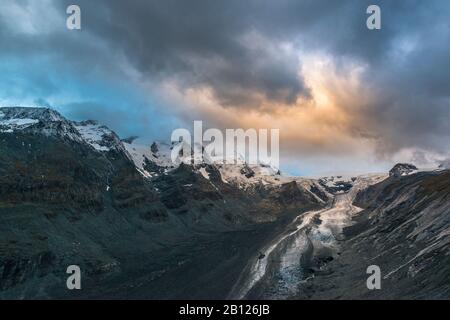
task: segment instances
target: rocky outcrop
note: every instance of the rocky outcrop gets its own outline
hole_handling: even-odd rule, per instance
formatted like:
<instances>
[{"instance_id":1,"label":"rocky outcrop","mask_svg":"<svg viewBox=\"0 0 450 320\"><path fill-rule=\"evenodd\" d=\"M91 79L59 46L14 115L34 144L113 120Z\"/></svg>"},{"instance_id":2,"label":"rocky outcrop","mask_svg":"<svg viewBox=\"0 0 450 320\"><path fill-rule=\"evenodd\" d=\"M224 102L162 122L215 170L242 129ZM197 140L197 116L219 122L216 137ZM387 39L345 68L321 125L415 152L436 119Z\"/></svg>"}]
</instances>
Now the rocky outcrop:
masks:
<instances>
[{"instance_id":1,"label":"rocky outcrop","mask_svg":"<svg viewBox=\"0 0 450 320\"><path fill-rule=\"evenodd\" d=\"M254 176L255 174L255 173L246 163L240 171L240 173L244 175L246 178L250 178Z\"/></svg>"},{"instance_id":2,"label":"rocky outcrop","mask_svg":"<svg viewBox=\"0 0 450 320\"><path fill-rule=\"evenodd\" d=\"M389 176L392 177L399 177L403 176L408 175L418 170L419 169L415 166L411 164L403 163L397 163L389 172Z\"/></svg>"}]
</instances>

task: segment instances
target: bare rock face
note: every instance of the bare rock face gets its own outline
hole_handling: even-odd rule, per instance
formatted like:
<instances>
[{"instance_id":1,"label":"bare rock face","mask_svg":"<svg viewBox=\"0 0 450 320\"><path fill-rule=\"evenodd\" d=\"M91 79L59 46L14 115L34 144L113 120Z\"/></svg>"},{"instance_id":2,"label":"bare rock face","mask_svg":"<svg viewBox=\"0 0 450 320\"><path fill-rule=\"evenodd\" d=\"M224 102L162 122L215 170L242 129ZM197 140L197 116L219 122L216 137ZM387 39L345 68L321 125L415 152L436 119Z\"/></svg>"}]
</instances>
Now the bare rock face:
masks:
<instances>
[{"instance_id":1,"label":"bare rock face","mask_svg":"<svg viewBox=\"0 0 450 320\"><path fill-rule=\"evenodd\" d=\"M241 174L242 174L247 178L249 179L250 178L254 176L255 174L255 173L249 166L245 164L243 168L240 170Z\"/></svg>"},{"instance_id":2,"label":"bare rock face","mask_svg":"<svg viewBox=\"0 0 450 320\"><path fill-rule=\"evenodd\" d=\"M157 144L154 142L151 146L151 151L154 155L155 154L159 151Z\"/></svg>"},{"instance_id":3,"label":"bare rock face","mask_svg":"<svg viewBox=\"0 0 450 320\"><path fill-rule=\"evenodd\" d=\"M419 169L415 166L411 164L403 163L397 163L389 172L389 176L392 177L399 177L408 175L418 170Z\"/></svg>"}]
</instances>

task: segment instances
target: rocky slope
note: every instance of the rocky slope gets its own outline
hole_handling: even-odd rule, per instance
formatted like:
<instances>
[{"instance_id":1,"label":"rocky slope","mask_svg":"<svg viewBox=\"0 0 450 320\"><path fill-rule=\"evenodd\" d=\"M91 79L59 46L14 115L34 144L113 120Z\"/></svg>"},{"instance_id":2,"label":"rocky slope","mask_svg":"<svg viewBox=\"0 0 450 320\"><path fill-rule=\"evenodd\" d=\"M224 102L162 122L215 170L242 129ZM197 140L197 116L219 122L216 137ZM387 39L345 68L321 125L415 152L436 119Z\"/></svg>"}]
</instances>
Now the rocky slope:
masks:
<instances>
[{"instance_id":1,"label":"rocky slope","mask_svg":"<svg viewBox=\"0 0 450 320\"><path fill-rule=\"evenodd\" d=\"M315 180L283 177L273 171L265 176L263 167L250 168L243 163L235 168L216 165L182 163L175 166L162 161L161 145L136 146L131 139L123 141L112 131L94 121L74 122L66 119L50 108L0 108L0 298L126 298L130 297L149 298L225 297L232 283L249 257L261 243L290 220L291 216L300 211L323 206L329 199L329 193ZM83 276L83 291L68 291L65 286L67 265L80 265ZM202 287L212 279L219 279L216 286ZM231 170L233 179L227 174Z\"/></svg>"},{"instance_id":2,"label":"rocky slope","mask_svg":"<svg viewBox=\"0 0 450 320\"><path fill-rule=\"evenodd\" d=\"M325 207L319 210L314 210L299 214L292 222L286 230L265 247L261 248L261 255L250 261L240 280L235 286L231 298L267 299L291 299L305 293L305 289L316 276L320 276L322 270L329 262L339 258L340 242L344 240L343 229L353 223L352 219L362 210L352 204L357 192L385 179L387 174L371 174L351 178L351 186L348 191L336 190L334 200ZM334 178L321 178L322 184L326 179L330 187ZM338 177L337 185L333 184L336 188L342 185L342 177Z\"/></svg>"},{"instance_id":3,"label":"rocky slope","mask_svg":"<svg viewBox=\"0 0 450 320\"><path fill-rule=\"evenodd\" d=\"M310 281L305 285L303 292L298 298L332 299L450 299L450 293L450 209L450 170L401 174L391 174L389 178L358 193L354 204L365 209L355 217L355 224L344 230L345 238L341 243L340 257L329 263ZM369 276L365 271L369 265L376 265L381 268L381 290L367 290L366 281Z\"/></svg>"},{"instance_id":4,"label":"rocky slope","mask_svg":"<svg viewBox=\"0 0 450 320\"><path fill-rule=\"evenodd\" d=\"M0 108L0 298L98 298L203 299L235 297L266 298L355 298L359 299L422 298L450 298L450 256L449 252L450 170L423 172L409 164L399 164L392 169L388 178L382 181L379 176L355 177L327 177L315 180L284 176L276 169L264 164L249 165L242 161L229 165L213 162L194 164L186 157L175 163L170 160L171 151L181 145L156 142L150 145L140 145L134 137L122 140L110 129L94 121L72 122L50 108ZM66 268L74 263L82 269L82 291L69 291L66 287ZM383 277L381 290L368 290L366 269L370 265L379 265Z\"/></svg>"}]
</instances>

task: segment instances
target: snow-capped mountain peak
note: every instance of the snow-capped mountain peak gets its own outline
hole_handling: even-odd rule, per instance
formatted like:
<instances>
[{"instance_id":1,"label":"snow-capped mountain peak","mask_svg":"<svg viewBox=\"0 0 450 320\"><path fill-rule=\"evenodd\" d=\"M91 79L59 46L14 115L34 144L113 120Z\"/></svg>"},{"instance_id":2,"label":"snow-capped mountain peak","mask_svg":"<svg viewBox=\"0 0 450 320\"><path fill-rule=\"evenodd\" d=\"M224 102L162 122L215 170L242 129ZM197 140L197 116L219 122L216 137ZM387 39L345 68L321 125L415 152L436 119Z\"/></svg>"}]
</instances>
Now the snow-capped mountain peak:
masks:
<instances>
[{"instance_id":1,"label":"snow-capped mountain peak","mask_svg":"<svg viewBox=\"0 0 450 320\"><path fill-rule=\"evenodd\" d=\"M37 108L9 107L11 108L0 108L0 132L4 132L11 133L15 130L22 130L31 126L46 118L56 118L58 114L53 112L49 109Z\"/></svg>"},{"instance_id":2,"label":"snow-capped mountain peak","mask_svg":"<svg viewBox=\"0 0 450 320\"><path fill-rule=\"evenodd\" d=\"M145 177L151 177L158 174L157 172L153 172L145 169L146 165L150 162L154 164L159 168L161 168L164 170L169 170L175 168L171 160L171 152L172 146L168 144L159 142L155 142L151 145L147 145L138 143L135 138L133 139L123 139L122 142L126 150L131 157L138 171L142 173Z\"/></svg>"},{"instance_id":3,"label":"snow-capped mountain peak","mask_svg":"<svg viewBox=\"0 0 450 320\"><path fill-rule=\"evenodd\" d=\"M52 109L44 107L21 107L18 106L14 107L6 107L0 108L0 120L15 119L31 119L41 121L65 121L66 119L56 111Z\"/></svg>"},{"instance_id":4,"label":"snow-capped mountain peak","mask_svg":"<svg viewBox=\"0 0 450 320\"><path fill-rule=\"evenodd\" d=\"M99 151L104 151L106 152L112 150L125 151L123 144L115 133L107 127L103 125L100 125L97 121L91 120L79 122L72 122L74 126L80 134L84 140L89 144L95 149Z\"/></svg>"},{"instance_id":5,"label":"snow-capped mountain peak","mask_svg":"<svg viewBox=\"0 0 450 320\"><path fill-rule=\"evenodd\" d=\"M207 175L205 169L206 166L213 166L220 172L223 183L231 183L239 186L245 188L250 185L260 184L267 185L282 184L287 179L292 180L292 178L283 178L279 170L263 163L252 165L246 163L243 157L239 157L237 161L225 161L220 157L213 157L205 158L205 152L201 160L203 147L196 145L192 147L182 142L172 143L172 144L156 141L149 145L144 145L135 139L124 139L122 141L126 149L131 156L137 168L144 176L153 177L175 169L182 163L191 166L196 171L206 177ZM175 161L172 160L172 155L175 155Z\"/></svg>"},{"instance_id":6,"label":"snow-capped mountain peak","mask_svg":"<svg viewBox=\"0 0 450 320\"><path fill-rule=\"evenodd\" d=\"M95 121L91 120L78 122L68 120L55 110L43 107L2 107L0 110L0 132L7 133L13 133L16 131L26 130L30 132L43 134L47 136L54 136L82 143L86 143L98 151L105 152L112 150L122 151L126 152L124 147L118 136L111 130Z\"/></svg>"},{"instance_id":7,"label":"snow-capped mountain peak","mask_svg":"<svg viewBox=\"0 0 450 320\"><path fill-rule=\"evenodd\" d=\"M415 166L411 164L405 163L397 163L389 172L389 176L399 177L409 175L414 173L418 171L418 168Z\"/></svg>"}]
</instances>

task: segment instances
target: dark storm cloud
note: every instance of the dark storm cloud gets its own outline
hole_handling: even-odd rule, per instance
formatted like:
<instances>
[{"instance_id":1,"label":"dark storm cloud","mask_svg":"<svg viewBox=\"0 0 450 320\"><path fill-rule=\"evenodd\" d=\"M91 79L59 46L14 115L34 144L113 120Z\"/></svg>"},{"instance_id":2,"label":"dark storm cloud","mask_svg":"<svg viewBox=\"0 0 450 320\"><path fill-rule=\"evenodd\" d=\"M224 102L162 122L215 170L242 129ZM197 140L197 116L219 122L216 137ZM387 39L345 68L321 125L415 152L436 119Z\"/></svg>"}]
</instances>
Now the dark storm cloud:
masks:
<instances>
[{"instance_id":1,"label":"dark storm cloud","mask_svg":"<svg viewBox=\"0 0 450 320\"><path fill-rule=\"evenodd\" d=\"M298 97L310 98L310 91L299 71L302 65L302 54L322 53L331 56L338 69L344 70L350 61L365 66L362 82L364 87L370 89L376 98L369 103L363 103L358 110L348 109L354 119L349 131L377 141L380 153L391 153L402 147L415 147L443 151L449 147L450 99L450 2L413 0L403 1L343 1L291 0L269 1L258 0L236 1L182 0L150 1L88 0L68 1L52 1L55 11L60 13L64 23L66 6L73 3L80 5L82 12L82 32L68 32L63 25L54 30L34 35L11 33L0 19L0 33L1 55L34 60L38 55L47 59L63 72L67 69L78 74L81 80L93 74L102 74L113 81L127 81L121 62L125 60L145 79L156 83L170 79L185 89L206 86L212 89L219 104L239 108L260 108L261 98L274 102L293 104ZM366 6L376 3L382 8L382 30L370 31L366 28ZM57 89L57 83L48 82L53 93ZM292 51L282 49L284 44L292 45ZM28 1L20 1L25 7Z\"/></svg>"},{"instance_id":2,"label":"dark storm cloud","mask_svg":"<svg viewBox=\"0 0 450 320\"><path fill-rule=\"evenodd\" d=\"M107 1L80 1L84 17L83 28L109 44L113 50L124 54L138 70L153 78L172 78L185 87L200 86L204 85L212 88L219 101L225 105L258 107L258 102L252 100L251 94L260 93L268 99L292 104L298 96L308 96L308 91L298 73L300 67L298 57L276 49L282 40L290 41L291 34L283 34L283 30L278 28L271 19L271 10L276 8L275 3L256 1L194 1ZM253 32L265 42L255 47L245 38ZM277 20L281 21L283 12L278 12ZM288 13L288 3L282 4L287 10L283 13Z\"/></svg>"},{"instance_id":3,"label":"dark storm cloud","mask_svg":"<svg viewBox=\"0 0 450 320\"><path fill-rule=\"evenodd\" d=\"M450 12L450 3L442 1L416 2L405 2L400 11L388 11L383 25L391 23L392 36L385 40L384 50L380 55L364 60L371 63L369 71L366 75L365 82L376 90L377 98L371 105L367 106L359 116L367 123L368 128L379 135L379 152L388 154L392 153L403 147L417 147L445 153L450 149L450 82L450 24L448 19Z\"/></svg>"}]
</instances>

